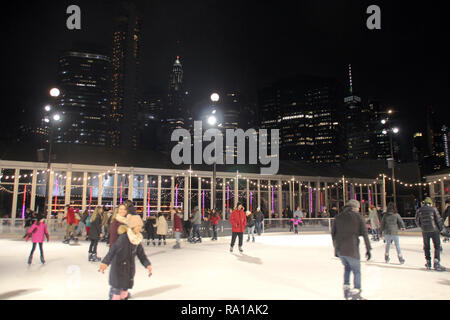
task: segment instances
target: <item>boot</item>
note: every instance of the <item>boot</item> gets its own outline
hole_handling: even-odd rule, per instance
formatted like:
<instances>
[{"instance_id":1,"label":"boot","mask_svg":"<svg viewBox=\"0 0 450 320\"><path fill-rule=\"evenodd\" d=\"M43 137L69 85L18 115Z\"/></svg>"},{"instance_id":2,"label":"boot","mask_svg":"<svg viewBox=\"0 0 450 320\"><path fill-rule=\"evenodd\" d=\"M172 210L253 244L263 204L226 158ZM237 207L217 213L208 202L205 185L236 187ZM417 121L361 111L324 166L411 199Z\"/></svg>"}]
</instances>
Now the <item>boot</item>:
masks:
<instances>
[{"instance_id":1,"label":"boot","mask_svg":"<svg viewBox=\"0 0 450 320\"><path fill-rule=\"evenodd\" d=\"M98 255L95 253L93 254L92 255L92 260L93 262L97 262L101 261L101 258L96 256Z\"/></svg>"},{"instance_id":2,"label":"boot","mask_svg":"<svg viewBox=\"0 0 450 320\"><path fill-rule=\"evenodd\" d=\"M243 250L242 247L239 247L239 250L242 254Z\"/></svg>"},{"instance_id":3,"label":"boot","mask_svg":"<svg viewBox=\"0 0 450 320\"><path fill-rule=\"evenodd\" d=\"M32 258L33 258L31 254L28 259L28 265L31 265L32 263Z\"/></svg>"},{"instance_id":4,"label":"boot","mask_svg":"<svg viewBox=\"0 0 450 320\"><path fill-rule=\"evenodd\" d=\"M181 244L177 243L173 246L173 249L180 249L180 245Z\"/></svg>"},{"instance_id":5,"label":"boot","mask_svg":"<svg viewBox=\"0 0 450 320\"><path fill-rule=\"evenodd\" d=\"M230 247L230 251L232 254L233 251L233 247Z\"/></svg>"},{"instance_id":6,"label":"boot","mask_svg":"<svg viewBox=\"0 0 450 320\"><path fill-rule=\"evenodd\" d=\"M405 258L404 260L403 256L399 255L401 256L398 256L398 257L400 264L404 264L405 262Z\"/></svg>"},{"instance_id":7,"label":"boot","mask_svg":"<svg viewBox=\"0 0 450 320\"><path fill-rule=\"evenodd\" d=\"M65 244L69 244L70 243L70 239L67 239L67 238L62 242Z\"/></svg>"},{"instance_id":8,"label":"boot","mask_svg":"<svg viewBox=\"0 0 450 320\"><path fill-rule=\"evenodd\" d=\"M149 246L150 242L151 241L147 240L147 246Z\"/></svg>"},{"instance_id":9,"label":"boot","mask_svg":"<svg viewBox=\"0 0 450 320\"><path fill-rule=\"evenodd\" d=\"M255 239L254 236L252 242L255 242Z\"/></svg>"},{"instance_id":10,"label":"boot","mask_svg":"<svg viewBox=\"0 0 450 320\"><path fill-rule=\"evenodd\" d=\"M166 240L163 241L164 247L166 244Z\"/></svg>"},{"instance_id":11,"label":"boot","mask_svg":"<svg viewBox=\"0 0 450 320\"><path fill-rule=\"evenodd\" d=\"M94 261L93 260L93 254L91 253L89 253L88 260L90 262Z\"/></svg>"},{"instance_id":12,"label":"boot","mask_svg":"<svg viewBox=\"0 0 450 320\"><path fill-rule=\"evenodd\" d=\"M389 263L390 260L389 255L385 255L385 262L388 263Z\"/></svg>"},{"instance_id":13,"label":"boot","mask_svg":"<svg viewBox=\"0 0 450 320\"><path fill-rule=\"evenodd\" d=\"M368 300L366 299L361 296L361 289L354 289L350 291L350 295L349 300Z\"/></svg>"},{"instance_id":14,"label":"boot","mask_svg":"<svg viewBox=\"0 0 450 320\"><path fill-rule=\"evenodd\" d=\"M248 243L250 240L250 236L247 240Z\"/></svg>"},{"instance_id":15,"label":"boot","mask_svg":"<svg viewBox=\"0 0 450 320\"><path fill-rule=\"evenodd\" d=\"M161 246L161 241L158 241L158 246Z\"/></svg>"},{"instance_id":16,"label":"boot","mask_svg":"<svg viewBox=\"0 0 450 320\"><path fill-rule=\"evenodd\" d=\"M431 265L431 260L427 260L426 263L425 268L426 266L427 270L431 270L432 264Z\"/></svg>"},{"instance_id":17,"label":"boot","mask_svg":"<svg viewBox=\"0 0 450 320\"><path fill-rule=\"evenodd\" d=\"M154 247L155 245L156 247L156 242L155 241L152 242Z\"/></svg>"},{"instance_id":18,"label":"boot","mask_svg":"<svg viewBox=\"0 0 450 320\"><path fill-rule=\"evenodd\" d=\"M350 290L351 290L349 285L344 285L343 290L344 288L344 296L345 300L348 300L350 296Z\"/></svg>"},{"instance_id":19,"label":"boot","mask_svg":"<svg viewBox=\"0 0 450 320\"><path fill-rule=\"evenodd\" d=\"M446 271L446 268L444 266L440 265L440 264L439 260L435 259L434 260L434 269L437 271Z\"/></svg>"},{"instance_id":20,"label":"boot","mask_svg":"<svg viewBox=\"0 0 450 320\"><path fill-rule=\"evenodd\" d=\"M45 264L45 260L43 255L41 255L40 258L41 263L44 264Z\"/></svg>"}]
</instances>

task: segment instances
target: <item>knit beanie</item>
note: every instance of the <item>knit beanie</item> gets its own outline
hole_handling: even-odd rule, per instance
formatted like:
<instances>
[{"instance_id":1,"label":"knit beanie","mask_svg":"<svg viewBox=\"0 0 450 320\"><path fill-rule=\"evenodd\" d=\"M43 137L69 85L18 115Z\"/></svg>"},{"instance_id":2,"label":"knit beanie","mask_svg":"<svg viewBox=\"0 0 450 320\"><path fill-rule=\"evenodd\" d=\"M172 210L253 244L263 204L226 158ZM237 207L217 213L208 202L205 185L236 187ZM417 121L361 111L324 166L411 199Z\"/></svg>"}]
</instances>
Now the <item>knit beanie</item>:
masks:
<instances>
[{"instance_id":1,"label":"knit beanie","mask_svg":"<svg viewBox=\"0 0 450 320\"><path fill-rule=\"evenodd\" d=\"M360 208L360 204L359 201L355 200L351 199L353 200L349 200L346 204L351 207L354 208Z\"/></svg>"},{"instance_id":2,"label":"knit beanie","mask_svg":"<svg viewBox=\"0 0 450 320\"><path fill-rule=\"evenodd\" d=\"M138 226L143 226L143 224L142 220L139 215L130 215L126 218L128 218L128 226L132 229Z\"/></svg>"},{"instance_id":3,"label":"knit beanie","mask_svg":"<svg viewBox=\"0 0 450 320\"><path fill-rule=\"evenodd\" d=\"M426 197L424 201L424 203L432 205L432 203L433 203L431 198L430 197Z\"/></svg>"}]
</instances>

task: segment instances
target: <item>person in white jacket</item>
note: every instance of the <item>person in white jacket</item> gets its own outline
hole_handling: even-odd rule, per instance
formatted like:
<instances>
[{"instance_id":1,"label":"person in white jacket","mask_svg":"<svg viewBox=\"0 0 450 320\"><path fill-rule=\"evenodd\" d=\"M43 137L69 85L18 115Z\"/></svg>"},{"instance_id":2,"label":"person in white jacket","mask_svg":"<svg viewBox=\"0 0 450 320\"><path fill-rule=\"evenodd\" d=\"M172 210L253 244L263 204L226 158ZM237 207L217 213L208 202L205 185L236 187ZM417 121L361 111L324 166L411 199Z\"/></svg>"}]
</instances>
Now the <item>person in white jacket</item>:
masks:
<instances>
[{"instance_id":1,"label":"person in white jacket","mask_svg":"<svg viewBox=\"0 0 450 320\"><path fill-rule=\"evenodd\" d=\"M379 234L380 223L378 215L377 210L373 205L371 205L369 211L369 217L372 234L372 240L376 241L380 241Z\"/></svg>"},{"instance_id":2,"label":"person in white jacket","mask_svg":"<svg viewBox=\"0 0 450 320\"><path fill-rule=\"evenodd\" d=\"M158 242L158 246L161 246L161 241L162 239L165 246L166 244L166 236L168 232L168 225L164 215L160 211L158 214L158 218L156 222L157 232L158 238L159 238Z\"/></svg>"}]
</instances>

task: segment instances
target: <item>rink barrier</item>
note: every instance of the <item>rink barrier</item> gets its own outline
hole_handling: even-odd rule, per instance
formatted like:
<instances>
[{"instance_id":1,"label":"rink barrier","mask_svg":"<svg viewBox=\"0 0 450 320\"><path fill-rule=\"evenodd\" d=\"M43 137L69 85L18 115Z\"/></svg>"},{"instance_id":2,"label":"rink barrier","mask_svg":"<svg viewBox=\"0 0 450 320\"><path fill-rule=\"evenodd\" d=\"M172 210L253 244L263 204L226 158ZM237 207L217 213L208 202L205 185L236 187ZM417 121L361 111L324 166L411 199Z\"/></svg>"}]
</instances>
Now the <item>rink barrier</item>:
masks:
<instances>
[{"instance_id":1,"label":"rink barrier","mask_svg":"<svg viewBox=\"0 0 450 320\"><path fill-rule=\"evenodd\" d=\"M330 233L334 219L332 218L304 218L302 223L298 229L299 233L305 232L310 233ZM26 231L24 227L25 221L22 219L15 219L14 225L12 225L12 219L0 219L0 235L5 236L13 236L24 235ZM265 219L262 225L262 233L269 233L290 232L291 227L291 223L290 219L278 218L273 219ZM54 219L46 220L50 235L57 238L64 237L66 228L65 220L61 223ZM218 226L218 236L230 236L232 233L232 228L229 220L220 220ZM402 234L408 234L422 231L417 226L414 218L402 218L406 227L406 231ZM201 237L212 237L212 227L208 226L207 222L203 222L200 228ZM174 238L172 221L168 221L168 238ZM370 234L370 224L366 224ZM186 233L183 231L183 237L186 238ZM244 233L247 234L247 227ZM257 233L255 227L255 234ZM292 226L292 232L294 231Z\"/></svg>"}]
</instances>

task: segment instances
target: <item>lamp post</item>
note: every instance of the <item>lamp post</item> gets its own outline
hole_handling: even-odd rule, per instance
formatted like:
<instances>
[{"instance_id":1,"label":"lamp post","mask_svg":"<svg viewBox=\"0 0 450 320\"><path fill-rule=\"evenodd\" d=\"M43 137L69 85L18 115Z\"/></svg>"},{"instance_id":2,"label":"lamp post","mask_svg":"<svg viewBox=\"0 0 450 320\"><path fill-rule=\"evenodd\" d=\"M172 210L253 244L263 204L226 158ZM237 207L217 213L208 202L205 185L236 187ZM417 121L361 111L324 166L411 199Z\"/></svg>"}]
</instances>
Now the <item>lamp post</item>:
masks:
<instances>
[{"instance_id":1,"label":"lamp post","mask_svg":"<svg viewBox=\"0 0 450 320\"><path fill-rule=\"evenodd\" d=\"M45 201L44 208L48 205L49 187L50 174L51 160L52 153L53 137L53 127L54 123L61 121L61 116L56 113L49 115L52 110L52 106L46 105L44 109L46 113L46 116L43 121L49 125L49 137L48 144L49 144L48 148L49 152L48 151L47 174L46 185L45 198L44 196ZM54 88L50 90L50 94L53 98L57 98L60 94L60 90L58 88ZM51 205L47 209L47 218L50 218L51 212Z\"/></svg>"},{"instance_id":2,"label":"lamp post","mask_svg":"<svg viewBox=\"0 0 450 320\"><path fill-rule=\"evenodd\" d=\"M384 131L381 132L386 135L387 133L389 136L390 150L391 160L392 180L393 196L394 204L397 209L396 195L395 174L395 163L393 147L393 142L392 135L394 134L398 134L399 132L399 128L395 127L390 127L392 128L382 130ZM382 124L386 124L387 120L382 119L384 120L381 120Z\"/></svg>"},{"instance_id":3,"label":"lamp post","mask_svg":"<svg viewBox=\"0 0 450 320\"><path fill-rule=\"evenodd\" d=\"M217 151L215 148L215 153L213 167L212 191L211 197L211 201L213 205L213 209L216 209L215 197L216 193L216 163ZM209 116L207 121L210 126L215 127L217 123L216 109L215 111L215 108ZM217 102L221 99L220 98L219 94L215 93L213 93L210 98L213 104L213 107L215 107Z\"/></svg>"}]
</instances>

